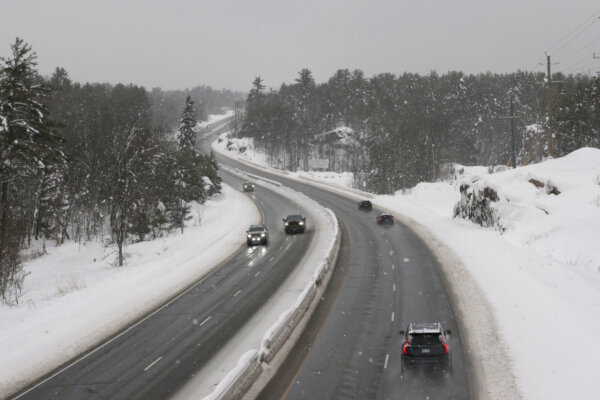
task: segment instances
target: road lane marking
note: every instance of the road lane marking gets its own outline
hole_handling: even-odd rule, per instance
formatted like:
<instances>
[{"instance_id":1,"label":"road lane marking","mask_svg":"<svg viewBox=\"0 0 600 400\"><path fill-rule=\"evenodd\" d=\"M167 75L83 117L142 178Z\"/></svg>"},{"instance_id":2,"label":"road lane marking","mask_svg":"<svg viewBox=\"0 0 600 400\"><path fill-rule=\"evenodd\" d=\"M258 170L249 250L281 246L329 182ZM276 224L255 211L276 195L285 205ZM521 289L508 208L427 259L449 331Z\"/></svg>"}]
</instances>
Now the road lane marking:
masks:
<instances>
[{"instance_id":1,"label":"road lane marking","mask_svg":"<svg viewBox=\"0 0 600 400\"><path fill-rule=\"evenodd\" d=\"M201 326L203 325L211 319L211 316L208 316L203 322L198 325Z\"/></svg>"},{"instance_id":2,"label":"road lane marking","mask_svg":"<svg viewBox=\"0 0 600 400\"><path fill-rule=\"evenodd\" d=\"M240 291L242 290L238 290L234 295L233 297L235 297L242 292Z\"/></svg>"},{"instance_id":3,"label":"road lane marking","mask_svg":"<svg viewBox=\"0 0 600 400\"><path fill-rule=\"evenodd\" d=\"M175 297L152 312L123 331L117 334L99 346L95 347L90 351L43 380L39 382L13 398L13 400L19 399L46 383L83 360L86 359L117 340L158 313L172 304L208 278L210 274L192 284ZM236 253L234 253L212 270L211 271L219 269L229 261L235 257Z\"/></svg>"},{"instance_id":4,"label":"road lane marking","mask_svg":"<svg viewBox=\"0 0 600 400\"><path fill-rule=\"evenodd\" d=\"M395 314L396 313L392 312L391 317L391 322L394 322Z\"/></svg>"},{"instance_id":5,"label":"road lane marking","mask_svg":"<svg viewBox=\"0 0 600 400\"><path fill-rule=\"evenodd\" d=\"M394 282L393 286L393 290L395 293L396 289L396 286Z\"/></svg>"},{"instance_id":6,"label":"road lane marking","mask_svg":"<svg viewBox=\"0 0 600 400\"><path fill-rule=\"evenodd\" d=\"M146 371L156 364L159 361L164 357L162 356L159 357L145 368L144 371Z\"/></svg>"},{"instance_id":7,"label":"road lane marking","mask_svg":"<svg viewBox=\"0 0 600 400\"><path fill-rule=\"evenodd\" d=\"M269 262L273 261L274 257L274 256L270 258L269 261Z\"/></svg>"},{"instance_id":8,"label":"road lane marking","mask_svg":"<svg viewBox=\"0 0 600 400\"><path fill-rule=\"evenodd\" d=\"M261 272L262 271L258 271L254 276L255 277L257 277Z\"/></svg>"},{"instance_id":9,"label":"road lane marking","mask_svg":"<svg viewBox=\"0 0 600 400\"><path fill-rule=\"evenodd\" d=\"M384 369L387 369L389 358L389 354L386 354L384 365Z\"/></svg>"},{"instance_id":10,"label":"road lane marking","mask_svg":"<svg viewBox=\"0 0 600 400\"><path fill-rule=\"evenodd\" d=\"M396 269L395 268L394 264L392 264L392 270Z\"/></svg>"}]
</instances>

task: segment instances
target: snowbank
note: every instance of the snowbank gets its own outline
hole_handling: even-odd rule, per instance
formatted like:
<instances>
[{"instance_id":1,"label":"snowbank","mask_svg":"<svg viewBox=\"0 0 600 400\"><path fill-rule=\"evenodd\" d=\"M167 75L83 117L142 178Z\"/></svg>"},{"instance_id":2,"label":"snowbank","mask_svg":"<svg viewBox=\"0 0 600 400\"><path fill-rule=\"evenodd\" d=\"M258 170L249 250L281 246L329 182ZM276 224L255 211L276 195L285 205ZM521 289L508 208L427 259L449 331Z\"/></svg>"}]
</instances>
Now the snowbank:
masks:
<instances>
[{"instance_id":1,"label":"snowbank","mask_svg":"<svg viewBox=\"0 0 600 400\"><path fill-rule=\"evenodd\" d=\"M589 345L591 333L600 330L600 248L597 244L600 233L600 149L583 148L565 157L489 175L487 167L464 167L461 179L448 182L422 183L405 193L400 191L392 196L373 196L373 203L414 219L435 234L435 239L452 250L484 293L491 309L483 309L476 304L463 304L470 314L469 318L498 325L496 334L487 336L478 331L470 332L474 341L484 346L491 341L500 343L499 350L507 355L511 365L504 365L492 357L474 358L486 380L488 398L506 398L498 372L514 373L523 397L530 399L600 398L600 391L595 380L600 367L600 348ZM460 199L459 187L462 182L474 182L494 188L501 199L492 206L497 210L503 230L483 228L465 220L453 218L453 207ZM339 177L331 180L332 173L326 175L312 174L311 179L328 183L322 188L342 192ZM261 156L253 157L250 151L243 158L255 163L261 163ZM303 174L282 172L289 178L300 178ZM573 344L583 344L581 350L573 350ZM347 194L356 196L357 191L348 189ZM491 321L484 312L493 312ZM552 188L557 188L560 194L552 194ZM531 179L543 184L536 186ZM219 151L227 152L222 146Z\"/></svg>"},{"instance_id":2,"label":"snowbank","mask_svg":"<svg viewBox=\"0 0 600 400\"><path fill-rule=\"evenodd\" d=\"M4 397L126 327L204 276L239 248L248 226L261 220L254 204L244 195L224 184L221 195L216 195L202 206L198 205L184 233L127 246L125 250L126 266L119 268L111 267L110 262L115 256L95 241L82 244L69 243L62 246L47 248L48 254L26 263L25 270L30 274L25 281L24 295L18 307L0 306L0 397Z\"/></svg>"}]
</instances>

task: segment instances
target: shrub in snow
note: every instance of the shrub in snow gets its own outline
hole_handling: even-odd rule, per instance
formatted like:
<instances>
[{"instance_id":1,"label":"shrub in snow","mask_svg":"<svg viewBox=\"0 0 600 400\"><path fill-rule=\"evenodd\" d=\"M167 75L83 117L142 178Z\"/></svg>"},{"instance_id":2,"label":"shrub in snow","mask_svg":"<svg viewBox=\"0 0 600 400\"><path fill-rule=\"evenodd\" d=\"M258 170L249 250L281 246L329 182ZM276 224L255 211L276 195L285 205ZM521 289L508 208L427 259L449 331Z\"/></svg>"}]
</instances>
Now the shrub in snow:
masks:
<instances>
[{"instance_id":1,"label":"shrub in snow","mask_svg":"<svg viewBox=\"0 0 600 400\"><path fill-rule=\"evenodd\" d=\"M528 180L531 183L535 186L539 188L545 188L546 193L549 194L559 195L561 193L559 189L551 182L549 181L544 184L539 180L532 178Z\"/></svg>"},{"instance_id":2,"label":"shrub in snow","mask_svg":"<svg viewBox=\"0 0 600 400\"><path fill-rule=\"evenodd\" d=\"M465 183L460 185L461 200L454 205L454 218L458 217L469 220L484 227L494 227L503 230L499 222L499 217L497 211L492 207L492 203L497 202L499 198L497 191L490 187L476 182L472 185Z\"/></svg>"}]
</instances>

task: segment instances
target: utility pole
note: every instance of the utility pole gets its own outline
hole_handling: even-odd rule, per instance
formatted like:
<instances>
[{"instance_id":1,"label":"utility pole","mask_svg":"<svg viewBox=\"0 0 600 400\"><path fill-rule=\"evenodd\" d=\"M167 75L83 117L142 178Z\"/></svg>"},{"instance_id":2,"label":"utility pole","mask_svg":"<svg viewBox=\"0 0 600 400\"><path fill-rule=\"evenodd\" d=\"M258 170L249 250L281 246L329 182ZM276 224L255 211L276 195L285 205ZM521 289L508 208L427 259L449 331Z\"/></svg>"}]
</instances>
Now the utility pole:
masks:
<instances>
[{"instance_id":1,"label":"utility pole","mask_svg":"<svg viewBox=\"0 0 600 400\"><path fill-rule=\"evenodd\" d=\"M505 165L512 164L512 168L516 168L516 163L517 159L516 154L516 138L515 125L514 120L522 117L519 115L514 115L514 94L511 88L510 97L510 115L508 116L496 117L499 119L510 119L511 127L511 156Z\"/></svg>"},{"instance_id":2,"label":"utility pole","mask_svg":"<svg viewBox=\"0 0 600 400\"><path fill-rule=\"evenodd\" d=\"M513 169L516 168L516 161L515 140L515 136L514 115L513 94L511 92L510 101L510 119L511 125L512 147L512 163Z\"/></svg>"},{"instance_id":3,"label":"utility pole","mask_svg":"<svg viewBox=\"0 0 600 400\"><path fill-rule=\"evenodd\" d=\"M548 156L551 157L553 156L552 127L552 116L551 93L551 86L552 82L551 77L551 56L547 53L547 71L548 77L547 75L548 95L547 99L548 117Z\"/></svg>"}]
</instances>

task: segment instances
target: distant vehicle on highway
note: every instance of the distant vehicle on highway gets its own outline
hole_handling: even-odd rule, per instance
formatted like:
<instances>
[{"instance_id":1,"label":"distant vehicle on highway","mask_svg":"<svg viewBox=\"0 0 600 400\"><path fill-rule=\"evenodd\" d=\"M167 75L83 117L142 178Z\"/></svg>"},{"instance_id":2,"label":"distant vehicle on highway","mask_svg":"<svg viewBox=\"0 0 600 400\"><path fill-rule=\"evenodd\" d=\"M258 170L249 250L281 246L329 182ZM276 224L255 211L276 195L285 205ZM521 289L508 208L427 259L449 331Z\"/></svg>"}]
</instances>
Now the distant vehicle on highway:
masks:
<instances>
[{"instance_id":1,"label":"distant vehicle on highway","mask_svg":"<svg viewBox=\"0 0 600 400\"><path fill-rule=\"evenodd\" d=\"M379 214L377 218L377 224L382 225L393 225L394 223L394 216L390 214L386 213L381 213L383 214Z\"/></svg>"},{"instance_id":2,"label":"distant vehicle on highway","mask_svg":"<svg viewBox=\"0 0 600 400\"><path fill-rule=\"evenodd\" d=\"M448 344L448 335L452 332L445 330L440 322L434 322L432 323L410 323L406 330L400 331L400 333L403 337L401 361L401 368L405 369L415 364L431 364L440 365L449 370L451 369L451 353Z\"/></svg>"},{"instance_id":3,"label":"distant vehicle on highway","mask_svg":"<svg viewBox=\"0 0 600 400\"><path fill-rule=\"evenodd\" d=\"M255 187L254 184L253 184L249 182L244 182L242 186L243 186L243 192L253 192Z\"/></svg>"},{"instance_id":4,"label":"distant vehicle on highway","mask_svg":"<svg viewBox=\"0 0 600 400\"><path fill-rule=\"evenodd\" d=\"M284 229L286 234L293 233L298 233L296 232L304 233L306 229L306 218L301 215L289 215L285 218L283 218L284 225Z\"/></svg>"},{"instance_id":5,"label":"distant vehicle on highway","mask_svg":"<svg viewBox=\"0 0 600 400\"><path fill-rule=\"evenodd\" d=\"M363 200L358 203L358 209L361 210L367 211L371 211L373 207L372 208L372 203L368 200Z\"/></svg>"},{"instance_id":6,"label":"distant vehicle on highway","mask_svg":"<svg viewBox=\"0 0 600 400\"><path fill-rule=\"evenodd\" d=\"M269 238L269 232L265 224L258 224L256 225L251 225L247 232L247 246L260 245L267 245Z\"/></svg>"}]
</instances>

